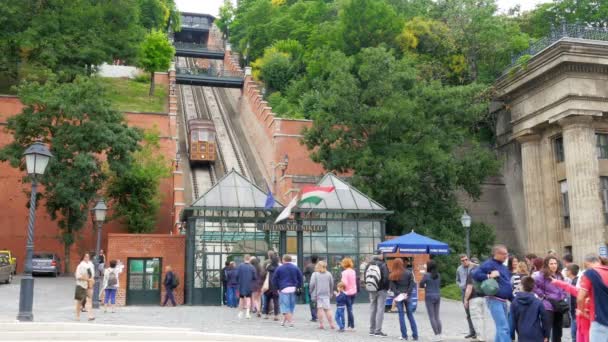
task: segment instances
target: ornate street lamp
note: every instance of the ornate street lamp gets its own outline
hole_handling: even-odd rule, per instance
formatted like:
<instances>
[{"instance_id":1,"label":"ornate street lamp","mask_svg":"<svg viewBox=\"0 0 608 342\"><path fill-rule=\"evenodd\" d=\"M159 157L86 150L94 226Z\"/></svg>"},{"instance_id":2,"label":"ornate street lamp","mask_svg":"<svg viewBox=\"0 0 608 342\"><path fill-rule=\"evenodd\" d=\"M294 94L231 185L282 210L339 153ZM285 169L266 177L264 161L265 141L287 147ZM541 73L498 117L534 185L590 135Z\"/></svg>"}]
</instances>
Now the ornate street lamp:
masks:
<instances>
[{"instance_id":1,"label":"ornate street lamp","mask_svg":"<svg viewBox=\"0 0 608 342\"><path fill-rule=\"evenodd\" d=\"M100 304L99 296L100 284L99 256L101 240L102 225L105 220L107 211L108 209L104 200L103 199L99 199L94 207L91 211L93 216L94 216L94 220L97 224L97 235L96 250L94 279L95 279L93 297L93 308L99 308Z\"/></svg>"},{"instance_id":2,"label":"ornate street lamp","mask_svg":"<svg viewBox=\"0 0 608 342\"><path fill-rule=\"evenodd\" d=\"M33 321L33 300L34 280L32 274L33 265L32 264L34 236L35 215L36 205L37 183L38 177L43 175L50 159L52 155L46 146L39 142L35 142L27 148L24 154L26 164L27 172L32 182L32 186L30 198L29 218L26 247L25 272L20 285L19 312L17 318L20 321Z\"/></svg>"},{"instance_id":3,"label":"ornate street lamp","mask_svg":"<svg viewBox=\"0 0 608 342\"><path fill-rule=\"evenodd\" d=\"M470 235L471 217L467 214L466 209L461 217L461 223L464 228L465 228L466 232L466 253L469 258L470 256Z\"/></svg>"}]
</instances>

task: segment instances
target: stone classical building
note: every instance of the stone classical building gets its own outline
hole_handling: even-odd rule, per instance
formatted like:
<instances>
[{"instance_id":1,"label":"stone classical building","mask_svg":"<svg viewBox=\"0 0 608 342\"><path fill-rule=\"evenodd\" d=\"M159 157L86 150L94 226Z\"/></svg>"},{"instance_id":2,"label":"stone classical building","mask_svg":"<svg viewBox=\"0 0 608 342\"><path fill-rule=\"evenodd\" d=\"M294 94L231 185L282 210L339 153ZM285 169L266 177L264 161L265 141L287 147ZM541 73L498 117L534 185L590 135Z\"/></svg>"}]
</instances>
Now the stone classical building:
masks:
<instances>
[{"instance_id":1,"label":"stone classical building","mask_svg":"<svg viewBox=\"0 0 608 342\"><path fill-rule=\"evenodd\" d=\"M565 30L562 37L533 56L525 65L512 69L498 80L496 84L498 102L495 109L499 149L505 161L503 173L510 200L517 233L523 251L545 254L549 249L556 249L558 253L571 252L579 262L586 253L603 253L607 239L608 201L608 86L608 34L591 37L600 40L588 39L590 30L578 28L572 39Z\"/></svg>"}]
</instances>

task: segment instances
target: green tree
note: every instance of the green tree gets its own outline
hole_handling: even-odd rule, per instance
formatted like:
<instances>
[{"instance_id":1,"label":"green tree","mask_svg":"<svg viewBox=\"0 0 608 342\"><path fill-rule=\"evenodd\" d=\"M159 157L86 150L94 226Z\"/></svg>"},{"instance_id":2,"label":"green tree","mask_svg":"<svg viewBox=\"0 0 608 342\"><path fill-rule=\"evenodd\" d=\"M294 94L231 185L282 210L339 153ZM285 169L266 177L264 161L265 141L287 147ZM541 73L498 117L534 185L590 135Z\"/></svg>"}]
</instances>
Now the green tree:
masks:
<instances>
[{"instance_id":1,"label":"green tree","mask_svg":"<svg viewBox=\"0 0 608 342\"><path fill-rule=\"evenodd\" d=\"M161 202L160 181L170 175L170 169L165 158L160 153L159 133L156 129L144 133L143 144L141 149L132 153L133 162L125 172L117 173L112 173L106 193L109 197L114 199L111 206L114 212L114 217L123 221L130 233L149 233L154 230Z\"/></svg>"},{"instance_id":2,"label":"green tree","mask_svg":"<svg viewBox=\"0 0 608 342\"><path fill-rule=\"evenodd\" d=\"M217 25L221 32L227 35L231 24L234 19L234 15L235 9L230 0L225 0L223 5L219 8L219 17L213 22Z\"/></svg>"},{"instance_id":3,"label":"green tree","mask_svg":"<svg viewBox=\"0 0 608 342\"><path fill-rule=\"evenodd\" d=\"M8 119L7 130L12 134L14 141L0 149L0 160L10 162L13 167L19 167L22 171L25 166L22 160L22 153L34 141L40 140L49 145L53 156L44 175L39 181L44 187L43 195L47 211L53 220L57 220L61 232L59 237L65 248L65 270L70 270L70 248L87 220L91 204L103 187L107 177L102 164L107 163L108 169L115 173L120 174L128 170L131 162L131 153L137 150L141 135L138 130L127 126L123 114L110 109L111 105L104 97L105 91L95 78L87 78L78 76L73 83L59 83L54 77L44 84L25 82L17 90L24 107L21 113Z\"/></svg>"},{"instance_id":4,"label":"green tree","mask_svg":"<svg viewBox=\"0 0 608 342\"><path fill-rule=\"evenodd\" d=\"M0 35L0 58L8 64L1 63L16 80L34 76L46 75L50 72L58 74L61 80L72 80L76 75L93 72L96 66L114 59L131 60L135 55L136 49L143 35L143 31L139 23L139 9L134 1L126 0L104 1L73 0L52 0L48 1L4 1L0 7L2 28Z\"/></svg>"},{"instance_id":5,"label":"green tree","mask_svg":"<svg viewBox=\"0 0 608 342\"><path fill-rule=\"evenodd\" d=\"M393 8L384 1L372 0L347 0L342 8L340 9L339 18L341 38L340 43L343 51L348 55L354 54L364 48L378 46L383 43L391 46L395 45L395 37L399 34L401 27L400 21Z\"/></svg>"},{"instance_id":6,"label":"green tree","mask_svg":"<svg viewBox=\"0 0 608 342\"><path fill-rule=\"evenodd\" d=\"M166 32L171 28L174 31L180 31L180 16L175 4L174 0L138 0L141 15L140 16L141 25L148 31L159 30Z\"/></svg>"},{"instance_id":7,"label":"green tree","mask_svg":"<svg viewBox=\"0 0 608 342\"><path fill-rule=\"evenodd\" d=\"M476 84L465 86L445 86L437 82L418 81L412 61L407 59L398 60L387 50L380 48L366 48L354 58L336 52L319 62L315 72L326 81L317 83L303 97L303 107L314 121L313 127L306 132L304 140L313 153L312 157L329 170L354 172L354 183L396 212L389 219L388 227L395 235L414 228L441 238L450 238L451 231L459 226L458 218L462 212L457 203L455 192L461 189L476 199L481 193L481 184L485 178L498 171L498 163L493 153L479 145L474 129L487 110L487 102L483 95L484 87Z\"/></svg>"},{"instance_id":8,"label":"green tree","mask_svg":"<svg viewBox=\"0 0 608 342\"><path fill-rule=\"evenodd\" d=\"M143 69L151 74L150 87L149 95L153 97L155 88L154 77L154 72L167 70L175 53L175 50L168 40L166 35L160 31L152 31L146 36L145 40L141 43L138 60L138 65Z\"/></svg>"}]
</instances>

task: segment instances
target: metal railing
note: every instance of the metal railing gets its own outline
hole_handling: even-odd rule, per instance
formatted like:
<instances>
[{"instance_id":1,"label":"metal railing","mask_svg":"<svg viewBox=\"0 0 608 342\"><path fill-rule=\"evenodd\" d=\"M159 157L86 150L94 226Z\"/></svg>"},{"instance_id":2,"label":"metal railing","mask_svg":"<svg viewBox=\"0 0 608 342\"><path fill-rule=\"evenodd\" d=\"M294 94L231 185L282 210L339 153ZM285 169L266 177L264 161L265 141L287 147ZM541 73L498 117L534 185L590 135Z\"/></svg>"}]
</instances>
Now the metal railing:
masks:
<instances>
[{"instance_id":1,"label":"metal railing","mask_svg":"<svg viewBox=\"0 0 608 342\"><path fill-rule=\"evenodd\" d=\"M182 16L181 25L182 27L199 28L210 28L210 24L208 20L203 18L183 17Z\"/></svg>"},{"instance_id":2,"label":"metal railing","mask_svg":"<svg viewBox=\"0 0 608 342\"><path fill-rule=\"evenodd\" d=\"M176 74L183 75L202 76L206 76L222 78L243 78L244 76L242 72L237 72L211 67L208 68L176 67Z\"/></svg>"},{"instance_id":3,"label":"metal railing","mask_svg":"<svg viewBox=\"0 0 608 342\"><path fill-rule=\"evenodd\" d=\"M516 55L512 56L510 65L506 68L505 72L518 64L520 58L526 55L533 56L539 53L543 50L556 42L565 38L571 38L591 40L608 41L608 27L595 27L578 24L571 24L563 23L557 27L553 26L553 24L549 35L540 39L530 43L529 48Z\"/></svg>"},{"instance_id":4,"label":"metal railing","mask_svg":"<svg viewBox=\"0 0 608 342\"><path fill-rule=\"evenodd\" d=\"M176 49L191 49L200 50L215 51L222 52L224 51L224 47L223 46L215 45L199 44L195 43L181 42L174 42L174 45Z\"/></svg>"}]
</instances>

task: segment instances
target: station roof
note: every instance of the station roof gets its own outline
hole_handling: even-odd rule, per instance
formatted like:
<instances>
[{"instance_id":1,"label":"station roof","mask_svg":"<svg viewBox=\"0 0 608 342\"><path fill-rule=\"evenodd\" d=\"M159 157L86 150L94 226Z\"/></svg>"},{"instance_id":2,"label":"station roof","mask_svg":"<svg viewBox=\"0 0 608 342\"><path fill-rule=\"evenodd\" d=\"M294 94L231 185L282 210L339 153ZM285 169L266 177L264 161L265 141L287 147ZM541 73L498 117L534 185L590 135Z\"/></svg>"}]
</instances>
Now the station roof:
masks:
<instances>
[{"instance_id":1,"label":"station roof","mask_svg":"<svg viewBox=\"0 0 608 342\"><path fill-rule=\"evenodd\" d=\"M240 174L236 171L232 170L221 179L217 183L194 202L189 209L200 209L237 210L241 209L256 210L264 210L267 197L267 193ZM284 206L279 202L275 200L274 209L282 209Z\"/></svg>"},{"instance_id":2,"label":"station roof","mask_svg":"<svg viewBox=\"0 0 608 342\"><path fill-rule=\"evenodd\" d=\"M311 210L320 211L330 211L334 212L338 211L352 213L366 212L369 213L383 213L387 214L391 212L381 205L348 183L342 180L332 173L328 173L316 184L319 186L331 186L335 187L335 191L330 193L326 198L317 205L306 203L293 211L306 212Z\"/></svg>"}]
</instances>

